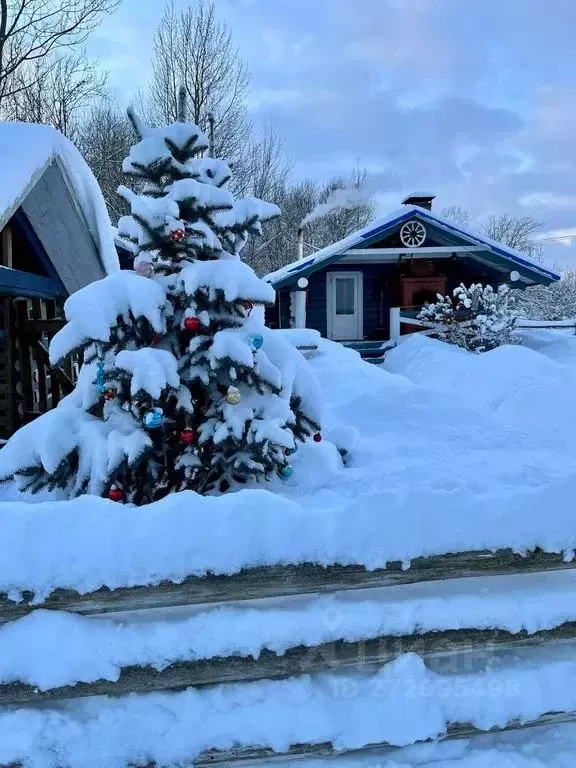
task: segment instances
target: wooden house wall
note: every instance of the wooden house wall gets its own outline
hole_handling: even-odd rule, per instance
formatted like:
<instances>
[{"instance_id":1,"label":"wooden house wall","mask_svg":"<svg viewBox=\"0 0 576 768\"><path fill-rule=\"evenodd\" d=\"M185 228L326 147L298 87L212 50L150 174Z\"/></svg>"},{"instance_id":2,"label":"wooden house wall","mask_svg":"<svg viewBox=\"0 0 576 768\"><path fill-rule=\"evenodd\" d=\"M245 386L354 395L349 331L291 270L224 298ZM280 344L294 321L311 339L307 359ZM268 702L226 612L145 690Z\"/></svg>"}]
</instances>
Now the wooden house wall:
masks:
<instances>
[{"instance_id":1,"label":"wooden house wall","mask_svg":"<svg viewBox=\"0 0 576 768\"><path fill-rule=\"evenodd\" d=\"M306 327L319 331L323 337L327 337L327 305L326 282L328 272L363 272L363 334L365 338L389 338L389 308L401 305L401 277L416 274L419 262L415 262L415 268L406 261L402 263L382 264L333 264L308 276ZM446 276L446 293L450 294L461 283L468 285L475 282L481 282L495 286L505 282L505 275L470 259L436 259L434 274ZM279 307L273 309L275 324L279 312L282 328L290 328L290 287L279 291Z\"/></svg>"},{"instance_id":2,"label":"wooden house wall","mask_svg":"<svg viewBox=\"0 0 576 768\"><path fill-rule=\"evenodd\" d=\"M104 271L101 265L95 243L65 181L59 166L53 162L47 169L23 202L21 207L32 226L69 295L89 283L104 277Z\"/></svg>"},{"instance_id":3,"label":"wooden house wall","mask_svg":"<svg viewBox=\"0 0 576 768\"><path fill-rule=\"evenodd\" d=\"M399 281L398 268L396 264L388 264L344 265L334 264L323 270L319 270L308 277L309 282L307 306L307 327L318 330L324 338L327 334L327 307L326 278L327 272L340 272L359 271L363 273L364 334L366 338L378 337L386 333L388 326L388 308L397 305L399 298Z\"/></svg>"}]
</instances>

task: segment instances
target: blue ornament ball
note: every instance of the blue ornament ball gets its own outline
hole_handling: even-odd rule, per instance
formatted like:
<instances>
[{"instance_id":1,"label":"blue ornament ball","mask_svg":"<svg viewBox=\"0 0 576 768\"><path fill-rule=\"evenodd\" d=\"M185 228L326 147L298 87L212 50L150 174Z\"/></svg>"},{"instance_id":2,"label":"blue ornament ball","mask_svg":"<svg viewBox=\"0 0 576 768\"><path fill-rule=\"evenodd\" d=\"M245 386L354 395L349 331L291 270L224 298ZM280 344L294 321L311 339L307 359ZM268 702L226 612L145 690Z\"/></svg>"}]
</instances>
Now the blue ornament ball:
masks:
<instances>
[{"instance_id":1,"label":"blue ornament ball","mask_svg":"<svg viewBox=\"0 0 576 768\"><path fill-rule=\"evenodd\" d=\"M294 469L292 465L286 465L282 470L281 474L282 478L286 479L290 477L293 473Z\"/></svg>"},{"instance_id":2,"label":"blue ornament ball","mask_svg":"<svg viewBox=\"0 0 576 768\"><path fill-rule=\"evenodd\" d=\"M144 426L149 429L153 429L161 427L164 422L164 418L162 409L158 408L154 408L154 409L144 414L143 421Z\"/></svg>"},{"instance_id":3,"label":"blue ornament ball","mask_svg":"<svg viewBox=\"0 0 576 768\"><path fill-rule=\"evenodd\" d=\"M256 350L260 349L263 345L264 343L264 339L262 335L260 334L256 334L251 337L250 340L253 347Z\"/></svg>"}]
</instances>

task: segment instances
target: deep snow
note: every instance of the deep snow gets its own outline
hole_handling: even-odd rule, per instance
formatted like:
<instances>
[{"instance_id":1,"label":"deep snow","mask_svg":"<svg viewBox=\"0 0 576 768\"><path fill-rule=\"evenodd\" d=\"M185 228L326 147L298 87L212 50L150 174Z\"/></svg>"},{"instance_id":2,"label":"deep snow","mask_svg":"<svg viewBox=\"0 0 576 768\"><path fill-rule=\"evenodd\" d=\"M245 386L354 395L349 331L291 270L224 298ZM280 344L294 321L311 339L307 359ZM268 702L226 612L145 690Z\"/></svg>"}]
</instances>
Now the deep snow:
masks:
<instances>
[{"instance_id":1,"label":"deep snow","mask_svg":"<svg viewBox=\"0 0 576 768\"><path fill-rule=\"evenodd\" d=\"M190 494L138 509L86 498L69 503L3 504L0 520L0 589L34 588L40 596L61 584L88 591L105 582L113 585L177 578L211 569L230 573L248 564L302 560L364 562L370 567L420 554L507 545L522 550L539 546L571 555L576 545L573 504L576 493L576 433L571 406L576 383L576 337L545 331L529 331L523 347L506 347L478 357L420 336L407 337L378 367L361 362L357 353L324 340L310 360L328 400L321 444L307 443L294 458L294 477L269 491L252 489L226 497L201 500ZM71 766L120 765L123 757L177 761L210 746L228 746L237 738L285 749L291 741L334 739L338 746L353 746L384 738L399 744L442 732L447 721L465 718L484 728L512 717L530 718L551 709L576 708L574 646L497 655L485 670L450 675L429 671L416 656L404 657L374 677L329 674L201 692L66 703L59 707L0 711L0 760L15 760L35 750L40 768L56 765L64 753ZM136 661L162 667L177 658L201 658L212 652L256 654L265 647L281 651L296 642L309 643L445 627L473 626L536 630L572 619L573 571L402 587L259 606L228 606L132 623L40 613L0 629L0 679L23 679L43 687L99 677L116 678L121 665ZM572 768L576 744L576 726L566 726L425 747L410 747L387 759L342 757L338 764L456 768ZM371 687L395 676L398 681L375 698ZM349 448L346 467L330 439ZM46 640L43 654L36 653L38 636Z\"/></svg>"},{"instance_id":2,"label":"deep snow","mask_svg":"<svg viewBox=\"0 0 576 768\"><path fill-rule=\"evenodd\" d=\"M162 766L172 766L191 759L208 748L229 749L235 746L266 745L281 753L292 744L332 742L336 749L354 749L381 741L400 746L443 735L449 723L470 723L483 730L502 726L514 719L532 719L551 711L576 709L576 664L573 647L562 646L547 660L538 648L520 658L504 658L488 664L481 658L477 668L465 672L433 671L415 654L405 654L376 672L306 675L286 680L231 684L175 693L163 693L115 698L100 697L51 705L31 711L23 708L0 711L0 762L19 762L31 754L42 756L30 764L37 768L124 768L128 764L148 764L155 761Z\"/></svg>"}]
</instances>

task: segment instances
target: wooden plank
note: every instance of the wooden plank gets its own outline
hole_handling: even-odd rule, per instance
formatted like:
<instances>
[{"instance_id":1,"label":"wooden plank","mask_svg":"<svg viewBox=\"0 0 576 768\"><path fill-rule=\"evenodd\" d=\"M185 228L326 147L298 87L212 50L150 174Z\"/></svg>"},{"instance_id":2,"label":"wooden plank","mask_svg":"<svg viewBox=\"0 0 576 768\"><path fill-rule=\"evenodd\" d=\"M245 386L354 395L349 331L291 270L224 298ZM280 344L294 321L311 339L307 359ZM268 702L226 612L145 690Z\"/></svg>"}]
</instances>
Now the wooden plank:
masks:
<instances>
[{"instance_id":1,"label":"wooden plank","mask_svg":"<svg viewBox=\"0 0 576 768\"><path fill-rule=\"evenodd\" d=\"M61 166L58 162L53 162L45 171L43 175L22 203L22 208L66 290L70 294L93 281L106 276L100 260L97 247L77 204L66 183Z\"/></svg>"},{"instance_id":2,"label":"wooden plank","mask_svg":"<svg viewBox=\"0 0 576 768\"><path fill-rule=\"evenodd\" d=\"M190 762L190 766L218 766L232 763L236 765L252 765L261 763L280 762L287 760L318 758L333 758L346 755L356 755L367 756L371 754L377 757L386 758L406 748L392 745L388 743L372 744L360 748L339 750L334 748L330 742L317 744L300 744L291 746L285 753L277 753L268 748L250 747L237 747L226 751L214 750L206 751ZM416 744L436 743L485 735L503 733L513 731L523 731L531 728L571 723L576 721L576 712L551 712L529 721L513 721L502 727L497 727L486 730L482 730L468 723L458 723L449 725L445 733L434 739L416 742ZM155 763L150 763L144 768L154 768Z\"/></svg>"},{"instance_id":3,"label":"wooden plank","mask_svg":"<svg viewBox=\"0 0 576 768\"><path fill-rule=\"evenodd\" d=\"M37 379L35 388L37 399L37 409L39 413L44 413L48 410L47 387L47 381L46 379L48 371L44 359L38 356L34 344L31 349L36 369L36 375ZM44 301L36 299L31 302L30 318L27 323L40 321L43 313ZM34 342L40 341L40 332L36 330L37 337Z\"/></svg>"},{"instance_id":4,"label":"wooden plank","mask_svg":"<svg viewBox=\"0 0 576 768\"><path fill-rule=\"evenodd\" d=\"M138 586L111 590L105 587L84 595L65 589L56 589L44 602L34 604L34 594L25 590L19 603L14 601L0 593L0 622L10 621L25 615L37 608L64 610L84 615L106 614L114 612L243 600L377 587L488 575L506 575L576 568L576 559L566 562L561 554L547 553L538 550L523 557L507 549L494 552L480 551L414 559L409 569L399 562L390 563L387 568L370 571L358 565L324 567L312 565L262 567L244 570L231 576L219 576L189 577L180 583L164 582L154 586Z\"/></svg>"},{"instance_id":5,"label":"wooden plank","mask_svg":"<svg viewBox=\"0 0 576 768\"><path fill-rule=\"evenodd\" d=\"M54 334L60 330L64 326L66 321L62 318L54 318L50 319L46 318L37 318L24 320L21 325L21 329L27 333L42 335L43 334Z\"/></svg>"},{"instance_id":6,"label":"wooden plank","mask_svg":"<svg viewBox=\"0 0 576 768\"><path fill-rule=\"evenodd\" d=\"M59 397L60 387L67 393L71 392L74 388L74 383L61 366L51 366L48 351L40 341L36 339L30 340L32 337L25 337L29 339L29 342L37 361L41 363L47 367L51 375L51 380L53 395L55 386L58 386L58 395Z\"/></svg>"},{"instance_id":7,"label":"wooden plank","mask_svg":"<svg viewBox=\"0 0 576 768\"><path fill-rule=\"evenodd\" d=\"M117 681L102 680L59 687L44 692L31 685L19 683L0 684L0 705L24 705L64 699L106 695L121 695L183 689L210 685L283 678L315 672L386 663L405 653L417 653L422 657L443 655L472 650L476 652L507 648L516 650L553 641L572 640L576 638L576 621L566 623L556 628L531 634L524 631L516 634L503 630L460 629L401 636L388 636L357 642L338 641L313 647L300 646L289 649L281 656L265 649L258 658L230 656L174 663L160 671L150 667L131 666L123 668ZM466 653L459 657L451 656L451 668L454 672L467 669Z\"/></svg>"},{"instance_id":8,"label":"wooden plank","mask_svg":"<svg viewBox=\"0 0 576 768\"><path fill-rule=\"evenodd\" d=\"M12 230L10 225L6 225L1 233L0 254L0 264L11 269L13 266L13 253Z\"/></svg>"},{"instance_id":9,"label":"wooden plank","mask_svg":"<svg viewBox=\"0 0 576 768\"><path fill-rule=\"evenodd\" d=\"M299 744L293 745L283 753L278 753L269 748L255 747L236 747L229 750L207 750L189 761L179 760L172 768L193 768L199 766L224 766L232 764L239 767L299 760L303 759L334 758L345 756L373 756L375 760L389 757L406 748L386 743L372 744L362 747L346 749L336 749L329 741L316 744ZM427 744L464 739L490 734L523 731L539 727L545 727L576 722L576 712L550 712L529 721L513 721L503 726L482 730L468 723L457 723L448 725L446 732L435 738L416 742L415 744ZM23 768L21 763L1 764L0 768ZM140 768L158 768L154 761L146 764L139 763ZM126 768L131 768L127 763Z\"/></svg>"},{"instance_id":10,"label":"wooden plank","mask_svg":"<svg viewBox=\"0 0 576 768\"><path fill-rule=\"evenodd\" d=\"M33 382L32 363L30 343L31 339L23 334L19 334L18 339L19 366L22 401L23 412L34 411ZM23 321L28 318L28 301L23 300L19 300L15 302L16 314L16 328L18 328Z\"/></svg>"},{"instance_id":11,"label":"wooden plank","mask_svg":"<svg viewBox=\"0 0 576 768\"><path fill-rule=\"evenodd\" d=\"M11 307L9 298L0 297L0 331L2 335L0 339L0 438L7 439L12 433L14 429L13 377L13 353L11 331Z\"/></svg>"}]
</instances>

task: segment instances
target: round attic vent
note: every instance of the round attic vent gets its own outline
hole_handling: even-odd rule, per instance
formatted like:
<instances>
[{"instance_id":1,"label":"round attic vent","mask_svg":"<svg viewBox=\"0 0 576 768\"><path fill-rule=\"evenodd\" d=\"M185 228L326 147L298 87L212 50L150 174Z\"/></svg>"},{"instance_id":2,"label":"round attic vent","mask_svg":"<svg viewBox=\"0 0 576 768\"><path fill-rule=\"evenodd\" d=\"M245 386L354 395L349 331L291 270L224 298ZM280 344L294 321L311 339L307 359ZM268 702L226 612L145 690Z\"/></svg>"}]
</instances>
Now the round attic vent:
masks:
<instances>
[{"instance_id":1,"label":"round attic vent","mask_svg":"<svg viewBox=\"0 0 576 768\"><path fill-rule=\"evenodd\" d=\"M426 238L426 230L423 224L417 220L413 219L403 224L400 230L400 239L403 245L407 247L421 247Z\"/></svg>"}]
</instances>

